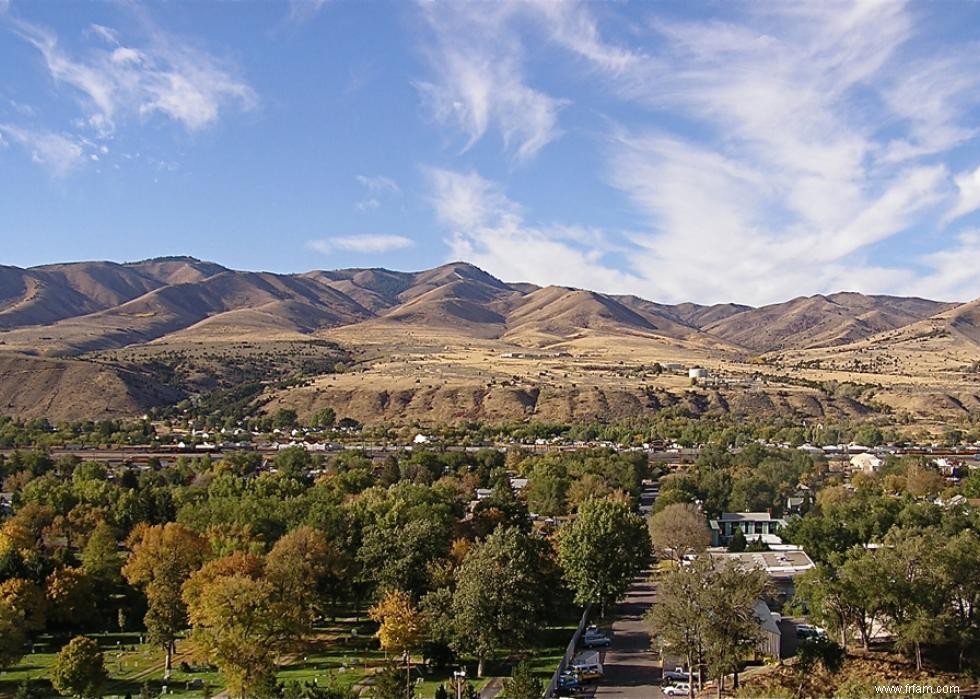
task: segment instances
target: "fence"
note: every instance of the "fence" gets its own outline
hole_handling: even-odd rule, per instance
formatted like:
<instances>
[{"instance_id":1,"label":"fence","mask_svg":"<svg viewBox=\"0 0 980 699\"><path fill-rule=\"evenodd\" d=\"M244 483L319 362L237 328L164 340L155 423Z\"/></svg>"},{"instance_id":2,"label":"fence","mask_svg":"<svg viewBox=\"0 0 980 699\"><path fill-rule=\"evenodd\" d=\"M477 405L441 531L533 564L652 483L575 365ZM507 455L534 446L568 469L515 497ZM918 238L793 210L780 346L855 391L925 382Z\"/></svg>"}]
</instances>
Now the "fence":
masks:
<instances>
[{"instance_id":1,"label":"fence","mask_svg":"<svg viewBox=\"0 0 980 699\"><path fill-rule=\"evenodd\" d=\"M591 604L584 610L578 626L567 647L565 653L551 679L544 694L544 699L548 699L553 696L558 687L559 678L575 655L579 640L588 622L591 610Z\"/></svg>"}]
</instances>

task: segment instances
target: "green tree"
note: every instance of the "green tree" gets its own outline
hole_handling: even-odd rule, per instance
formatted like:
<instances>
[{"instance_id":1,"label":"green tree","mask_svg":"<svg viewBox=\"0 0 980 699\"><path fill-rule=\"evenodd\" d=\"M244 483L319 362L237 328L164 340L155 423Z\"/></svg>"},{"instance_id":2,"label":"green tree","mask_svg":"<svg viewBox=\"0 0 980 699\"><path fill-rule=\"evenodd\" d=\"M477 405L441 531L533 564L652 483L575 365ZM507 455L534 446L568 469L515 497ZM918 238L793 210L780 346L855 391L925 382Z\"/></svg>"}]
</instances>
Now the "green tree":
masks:
<instances>
[{"instance_id":1,"label":"green tree","mask_svg":"<svg viewBox=\"0 0 980 699\"><path fill-rule=\"evenodd\" d=\"M711 570L711 561L700 557L691 566L678 566L662 577L658 585L657 603L650 607L645 618L653 638L662 651L669 651L686 659L691 687L690 696L693 696L693 671L702 665L704 656L706 615L705 589Z\"/></svg>"},{"instance_id":2,"label":"green tree","mask_svg":"<svg viewBox=\"0 0 980 699\"><path fill-rule=\"evenodd\" d=\"M558 558L566 580L575 593L575 602L581 605L598 604L604 617L606 605L618 601L625 593L634 577L642 571L650 557L650 539L645 521L623 500L615 498L593 499L581 507L575 520L560 530L559 537Z\"/></svg>"},{"instance_id":3,"label":"green tree","mask_svg":"<svg viewBox=\"0 0 980 699\"><path fill-rule=\"evenodd\" d=\"M58 692L88 699L101 696L101 691L108 678L108 674L105 668L103 655L96 641L86 637L79 636L74 638L60 651L52 668L50 678L53 686Z\"/></svg>"},{"instance_id":4,"label":"green tree","mask_svg":"<svg viewBox=\"0 0 980 699\"><path fill-rule=\"evenodd\" d=\"M541 620L546 607L543 595L546 542L515 528L500 528L470 550L457 573L457 582L451 603L454 643L456 650L474 655L478 661L478 676L482 677L485 660L501 648L513 649L525 646Z\"/></svg>"},{"instance_id":5,"label":"green tree","mask_svg":"<svg viewBox=\"0 0 980 699\"><path fill-rule=\"evenodd\" d=\"M742 552L746 550L747 544L746 538L741 528L736 528L729 542L727 549L730 552Z\"/></svg>"},{"instance_id":6,"label":"green tree","mask_svg":"<svg viewBox=\"0 0 980 699\"><path fill-rule=\"evenodd\" d=\"M510 678L504 679L502 691L500 695L503 699L540 699L544 692L544 685L540 678L536 677L529 662L525 660L514 667Z\"/></svg>"}]
</instances>

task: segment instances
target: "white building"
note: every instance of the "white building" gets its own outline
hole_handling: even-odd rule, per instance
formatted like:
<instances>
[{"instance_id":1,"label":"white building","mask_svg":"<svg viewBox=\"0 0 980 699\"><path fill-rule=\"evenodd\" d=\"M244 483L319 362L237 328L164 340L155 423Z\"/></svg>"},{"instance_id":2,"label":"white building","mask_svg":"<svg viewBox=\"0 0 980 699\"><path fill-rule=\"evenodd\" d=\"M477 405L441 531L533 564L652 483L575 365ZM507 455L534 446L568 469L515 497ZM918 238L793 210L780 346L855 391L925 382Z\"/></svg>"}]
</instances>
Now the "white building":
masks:
<instances>
[{"instance_id":1,"label":"white building","mask_svg":"<svg viewBox=\"0 0 980 699\"><path fill-rule=\"evenodd\" d=\"M883 465L883 460L873 454L867 453L861 453L850 458L850 464L853 470L868 473L877 473Z\"/></svg>"},{"instance_id":2,"label":"white building","mask_svg":"<svg viewBox=\"0 0 980 699\"><path fill-rule=\"evenodd\" d=\"M688 376L692 379L696 379L707 378L709 374L707 368L697 367L693 367L688 370Z\"/></svg>"}]
</instances>

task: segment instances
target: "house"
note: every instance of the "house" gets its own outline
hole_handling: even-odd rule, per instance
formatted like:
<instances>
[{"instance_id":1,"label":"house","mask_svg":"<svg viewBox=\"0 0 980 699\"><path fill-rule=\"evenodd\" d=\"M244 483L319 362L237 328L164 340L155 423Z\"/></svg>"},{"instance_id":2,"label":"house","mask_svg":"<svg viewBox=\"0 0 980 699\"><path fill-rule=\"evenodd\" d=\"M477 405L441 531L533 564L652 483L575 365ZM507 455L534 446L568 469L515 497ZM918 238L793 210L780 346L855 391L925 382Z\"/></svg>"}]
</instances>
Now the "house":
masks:
<instances>
[{"instance_id":1,"label":"house","mask_svg":"<svg viewBox=\"0 0 980 699\"><path fill-rule=\"evenodd\" d=\"M880 470L884 463L882 459L870 453L861 453L850 458L850 465L853 470L871 474L876 473Z\"/></svg>"},{"instance_id":2,"label":"house","mask_svg":"<svg viewBox=\"0 0 980 699\"><path fill-rule=\"evenodd\" d=\"M776 659L781 659L781 630L779 624L781 617L779 613L771 611L764 599L759 599L753 608L753 612L759 622L761 634L757 647L758 654Z\"/></svg>"},{"instance_id":3,"label":"house","mask_svg":"<svg viewBox=\"0 0 980 699\"><path fill-rule=\"evenodd\" d=\"M801 484L797 490L791 495L787 497L786 512L794 514L801 514L810 509L813 503L813 495L811 489L806 486Z\"/></svg>"},{"instance_id":4,"label":"house","mask_svg":"<svg viewBox=\"0 0 980 699\"><path fill-rule=\"evenodd\" d=\"M769 512L753 512L731 513L725 512L717 519L709 520L712 539L712 546L722 546L728 544L736 529L741 529L747 541L751 542L761 538L764 543L782 543L777 534L778 530L786 524L785 520L778 518L773 518Z\"/></svg>"}]
</instances>

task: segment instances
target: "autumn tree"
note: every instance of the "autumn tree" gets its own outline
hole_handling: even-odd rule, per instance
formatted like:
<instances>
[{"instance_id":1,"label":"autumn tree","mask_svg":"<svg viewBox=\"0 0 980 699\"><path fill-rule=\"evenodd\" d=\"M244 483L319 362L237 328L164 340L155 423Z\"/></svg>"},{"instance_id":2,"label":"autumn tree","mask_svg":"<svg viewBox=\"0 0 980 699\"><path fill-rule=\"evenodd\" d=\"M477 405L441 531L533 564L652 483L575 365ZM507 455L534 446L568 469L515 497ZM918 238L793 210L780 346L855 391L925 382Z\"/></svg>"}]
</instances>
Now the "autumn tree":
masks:
<instances>
[{"instance_id":1,"label":"autumn tree","mask_svg":"<svg viewBox=\"0 0 980 699\"><path fill-rule=\"evenodd\" d=\"M411 651L419 647L425 635L425 616L413 606L411 596L401 590L388 590L380 601L369 610L370 617L379 624L378 636L381 646L385 651L405 655L408 686L410 692L411 664Z\"/></svg>"},{"instance_id":2,"label":"autumn tree","mask_svg":"<svg viewBox=\"0 0 980 699\"><path fill-rule=\"evenodd\" d=\"M291 612L300 615L302 623L311 623L320 609L326 581L339 573L340 566L339 555L327 542L323 533L309 526L301 526L291 531L278 540L266 557L265 566L265 576L276 586L283 598L289 601Z\"/></svg>"},{"instance_id":3,"label":"autumn tree","mask_svg":"<svg viewBox=\"0 0 980 699\"><path fill-rule=\"evenodd\" d=\"M32 581L20 578L12 578L0 583L0 605L6 605L20 615L24 631L29 633L41 631L45 626L48 604L44 591L37 584Z\"/></svg>"},{"instance_id":4,"label":"autumn tree","mask_svg":"<svg viewBox=\"0 0 980 699\"><path fill-rule=\"evenodd\" d=\"M200 567L208 552L207 542L195 532L182 525L173 522L162 525L136 528L131 534L129 541L131 551L122 572L129 584L142 587L146 595L148 606L144 621L151 640L165 649L165 672L170 674L177 635L186 625L187 611L181 596L181 588L192 572Z\"/></svg>"},{"instance_id":5,"label":"autumn tree","mask_svg":"<svg viewBox=\"0 0 980 699\"><path fill-rule=\"evenodd\" d=\"M649 560L650 540L645 522L623 499L606 498L591 500L581 507L575 520L561 529L559 536L558 558L566 580L574 591L576 604L599 604L604 617L606 605L616 602L624 595L635 576L641 572Z\"/></svg>"},{"instance_id":6,"label":"autumn tree","mask_svg":"<svg viewBox=\"0 0 980 699\"><path fill-rule=\"evenodd\" d=\"M45 581L45 594L47 599L48 617L50 621L64 628L77 630L86 628L92 620L94 612L94 592L93 581L82 568L60 567L51 573Z\"/></svg>"},{"instance_id":7,"label":"autumn tree","mask_svg":"<svg viewBox=\"0 0 980 699\"><path fill-rule=\"evenodd\" d=\"M6 668L18 662L23 656L27 640L24 630L23 614L0 597L0 668Z\"/></svg>"},{"instance_id":8,"label":"autumn tree","mask_svg":"<svg viewBox=\"0 0 980 699\"><path fill-rule=\"evenodd\" d=\"M689 504L675 503L652 515L648 521L652 548L660 558L682 561L685 555L703 552L710 542L710 535L704 514L695 505Z\"/></svg>"},{"instance_id":9,"label":"autumn tree","mask_svg":"<svg viewBox=\"0 0 980 699\"><path fill-rule=\"evenodd\" d=\"M397 654L408 652L418 647L425 635L425 619L423 614L415 608L409 595L401 590L388 590L380 601L370 609L369 614L372 620L379 624L378 636L382 649Z\"/></svg>"},{"instance_id":10,"label":"autumn tree","mask_svg":"<svg viewBox=\"0 0 980 699\"><path fill-rule=\"evenodd\" d=\"M197 655L218 667L234 697L265 696L274 684L276 658L282 653L294 648L297 640L310 633L312 620L307 614L296 614L291 594L299 594L303 599L310 593L306 590L291 590L280 587L267 577L264 560L251 554L238 552L206 564L188 579L183 588L183 596L192 628L191 639Z\"/></svg>"},{"instance_id":11,"label":"autumn tree","mask_svg":"<svg viewBox=\"0 0 980 699\"><path fill-rule=\"evenodd\" d=\"M79 636L72 639L59 653L52 669L50 678L54 688L61 693L88 699L101 696L101 690L108 678L103 655L96 641L86 637Z\"/></svg>"}]
</instances>

